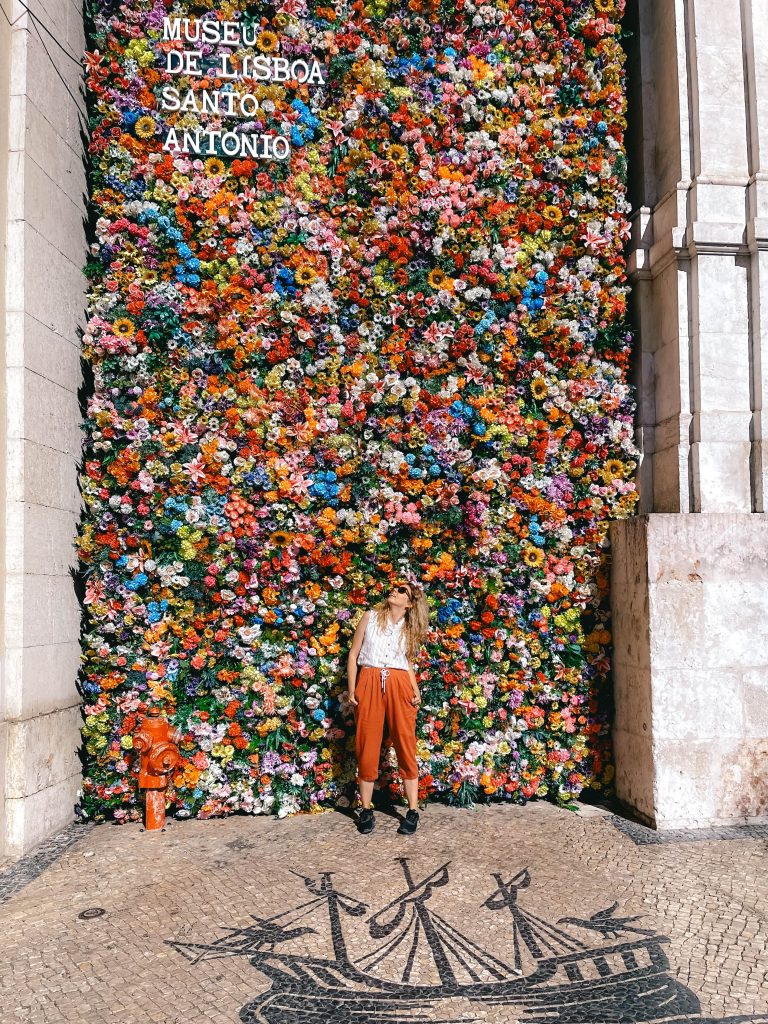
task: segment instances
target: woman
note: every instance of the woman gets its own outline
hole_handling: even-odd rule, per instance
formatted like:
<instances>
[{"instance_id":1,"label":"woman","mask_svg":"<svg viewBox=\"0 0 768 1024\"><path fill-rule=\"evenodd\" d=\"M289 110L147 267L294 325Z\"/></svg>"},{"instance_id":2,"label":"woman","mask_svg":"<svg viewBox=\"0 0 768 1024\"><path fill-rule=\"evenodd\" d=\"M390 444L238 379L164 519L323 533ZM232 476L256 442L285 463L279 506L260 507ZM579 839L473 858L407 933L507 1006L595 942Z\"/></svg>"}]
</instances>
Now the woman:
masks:
<instances>
[{"instance_id":1,"label":"woman","mask_svg":"<svg viewBox=\"0 0 768 1024\"><path fill-rule=\"evenodd\" d=\"M374 783L377 778L383 730L385 719L395 748L409 809L398 830L401 834L413 834L418 826L418 768L416 760L416 712L421 700L413 665L428 629L429 609L423 592L409 582L394 586L389 595L362 616L354 635L348 658L349 699L355 711L358 781L362 804L359 828L365 835L373 830L375 822L371 805Z\"/></svg>"}]
</instances>

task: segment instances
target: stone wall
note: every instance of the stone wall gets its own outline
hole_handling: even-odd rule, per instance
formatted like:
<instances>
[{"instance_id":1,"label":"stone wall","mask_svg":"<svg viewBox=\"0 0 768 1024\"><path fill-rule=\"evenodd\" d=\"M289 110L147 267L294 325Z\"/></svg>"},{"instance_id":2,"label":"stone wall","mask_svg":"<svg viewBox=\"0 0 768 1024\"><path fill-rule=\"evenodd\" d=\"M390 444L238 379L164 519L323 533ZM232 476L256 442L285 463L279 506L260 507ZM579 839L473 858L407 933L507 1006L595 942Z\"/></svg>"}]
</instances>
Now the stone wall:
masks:
<instances>
[{"instance_id":1,"label":"stone wall","mask_svg":"<svg viewBox=\"0 0 768 1024\"><path fill-rule=\"evenodd\" d=\"M85 256L83 141L84 115L79 83L81 70L63 49L78 58L84 46L81 7L72 0L48 0L36 24L19 3L4 4L14 25L0 22L0 224L6 226L5 259L0 278L0 319L3 341L3 458L1 479L4 520L2 559L2 688L0 692L0 779L4 776L2 851L17 856L72 818L80 774L78 696L75 684L79 661L79 609L70 572L75 560L73 541L79 505L76 469L80 446L78 390L81 380L78 328L84 321L84 281L81 271Z\"/></svg>"},{"instance_id":2,"label":"stone wall","mask_svg":"<svg viewBox=\"0 0 768 1024\"><path fill-rule=\"evenodd\" d=\"M617 784L622 797L646 820L660 827L693 827L711 823L731 824L768 815L768 677L765 648L759 641L768 620L768 516L655 514L636 517L614 532L614 671L622 686L614 726L617 753Z\"/></svg>"},{"instance_id":3,"label":"stone wall","mask_svg":"<svg viewBox=\"0 0 768 1024\"><path fill-rule=\"evenodd\" d=\"M729 822L768 814L768 770L758 764L768 750L768 649L762 639L768 619L768 517L765 513L768 395L768 0L637 0L629 7L635 33L630 63L632 107L629 151L635 216L630 268L637 330L638 438L643 454L640 476L642 518L612 525L616 717L615 744L619 796L656 826Z\"/></svg>"}]
</instances>

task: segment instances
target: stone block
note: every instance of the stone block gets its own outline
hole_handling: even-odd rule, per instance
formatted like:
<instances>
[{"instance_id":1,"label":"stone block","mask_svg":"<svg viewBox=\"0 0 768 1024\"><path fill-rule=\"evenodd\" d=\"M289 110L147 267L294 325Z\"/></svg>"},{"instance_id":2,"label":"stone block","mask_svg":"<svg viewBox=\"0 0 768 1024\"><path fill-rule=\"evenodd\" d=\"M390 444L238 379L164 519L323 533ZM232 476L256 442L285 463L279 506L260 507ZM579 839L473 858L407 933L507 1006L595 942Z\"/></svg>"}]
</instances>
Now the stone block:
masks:
<instances>
[{"instance_id":1,"label":"stone block","mask_svg":"<svg viewBox=\"0 0 768 1024\"><path fill-rule=\"evenodd\" d=\"M744 735L744 714L741 696L742 680L738 672L722 670L707 671L706 658L701 656L701 663L696 669L656 668L652 676L653 704L652 728L654 740L696 742L702 736L732 739L737 739Z\"/></svg>"},{"instance_id":2,"label":"stone block","mask_svg":"<svg viewBox=\"0 0 768 1024\"><path fill-rule=\"evenodd\" d=\"M653 506L656 513L671 513L687 511L689 504L689 490L687 448L683 449L679 444L665 448L657 448L653 458Z\"/></svg>"},{"instance_id":3,"label":"stone block","mask_svg":"<svg viewBox=\"0 0 768 1024\"><path fill-rule=\"evenodd\" d=\"M84 265L87 255L83 223L84 212L82 206L75 202L61 189L52 176L45 172L28 154L24 156L24 175L23 206L25 218L35 230L78 268Z\"/></svg>"},{"instance_id":4,"label":"stone block","mask_svg":"<svg viewBox=\"0 0 768 1024\"><path fill-rule=\"evenodd\" d=\"M28 369L70 392L76 395L82 382L81 359L81 349L70 337L63 337L29 315L24 318L24 345L25 363Z\"/></svg>"},{"instance_id":5,"label":"stone block","mask_svg":"<svg viewBox=\"0 0 768 1024\"><path fill-rule=\"evenodd\" d=\"M679 16L676 4L657 3L652 5L641 5L640 16L643 33L642 46L642 61L648 83L649 99L647 105L652 124L648 144L655 165L651 177L649 203L656 203L672 190L684 175L682 163L687 156L681 144L681 135L687 125L688 113L685 97L678 85L677 74L681 48L684 56L683 35L677 24Z\"/></svg>"},{"instance_id":6,"label":"stone block","mask_svg":"<svg viewBox=\"0 0 768 1024\"><path fill-rule=\"evenodd\" d=\"M68 141L66 127L52 125L34 103L27 97L15 97L11 102L20 106L20 112L11 118L10 151L22 151L49 175L63 192L78 206L84 210L86 205L86 191L87 187L82 146L79 137L72 142Z\"/></svg>"},{"instance_id":7,"label":"stone block","mask_svg":"<svg viewBox=\"0 0 768 1024\"><path fill-rule=\"evenodd\" d=\"M669 343L676 343L682 331L686 331L688 322L688 286L689 271L686 266L681 267L673 262L657 274L653 281L651 310L649 310L650 324L649 337L643 336L643 348L650 342L652 352Z\"/></svg>"},{"instance_id":8,"label":"stone block","mask_svg":"<svg viewBox=\"0 0 768 1024\"><path fill-rule=\"evenodd\" d=\"M10 48L10 68L9 93L11 97L19 96L23 97L27 91L28 57L28 32L25 25L19 24L11 31Z\"/></svg>"},{"instance_id":9,"label":"stone block","mask_svg":"<svg viewBox=\"0 0 768 1024\"><path fill-rule=\"evenodd\" d=\"M698 177L693 187L695 191L695 217L691 226L691 233L699 251L706 251L714 247L726 251L714 254L715 259L726 258L733 259L732 254L726 255L727 250L742 246L745 241L744 206L744 194L747 176L742 170L724 176L718 175L715 181L706 176Z\"/></svg>"},{"instance_id":10,"label":"stone block","mask_svg":"<svg viewBox=\"0 0 768 1024\"><path fill-rule=\"evenodd\" d=\"M688 403L681 398L685 394L681 389L681 360L679 339L675 338L657 348L654 355L654 403L655 423L658 424L668 419L679 417L680 413L688 410Z\"/></svg>"},{"instance_id":11,"label":"stone block","mask_svg":"<svg viewBox=\"0 0 768 1024\"><path fill-rule=\"evenodd\" d=\"M615 718L614 740L618 796L660 829L734 823L766 814L768 776L760 765L760 752L768 748L768 649L762 641L768 616L768 515L653 514L611 524L612 580L622 579L622 587L612 586ZM628 649L643 644L647 647L645 662L636 652L628 659ZM650 790L646 775L655 780Z\"/></svg>"},{"instance_id":12,"label":"stone block","mask_svg":"<svg viewBox=\"0 0 768 1024\"><path fill-rule=\"evenodd\" d=\"M75 546L75 537L78 515L70 510L54 508L46 506L30 504L25 508L24 525L24 570L28 573L50 576L58 576L69 577L71 570L77 563L77 556Z\"/></svg>"},{"instance_id":13,"label":"stone block","mask_svg":"<svg viewBox=\"0 0 768 1024\"><path fill-rule=\"evenodd\" d=\"M6 226L5 251L5 312L23 312L25 299L25 258L26 224L21 220L9 221ZM8 341L13 342L13 336L7 336ZM20 344L22 339L18 338L15 343Z\"/></svg>"},{"instance_id":14,"label":"stone block","mask_svg":"<svg viewBox=\"0 0 768 1024\"><path fill-rule=\"evenodd\" d=\"M47 55L36 32L33 30L28 33L26 78L24 92L52 125L69 125L74 113L75 121L79 115L85 118L85 103L82 95L80 70L74 63L64 59L58 60L55 67ZM77 108L73 98L77 98ZM68 87L69 91L65 88L64 81Z\"/></svg>"},{"instance_id":15,"label":"stone block","mask_svg":"<svg viewBox=\"0 0 768 1024\"><path fill-rule=\"evenodd\" d=\"M741 358L737 350L738 338L747 336L749 328L748 267L743 260L731 254L699 255L697 262L698 294L698 320L701 331L719 331L726 340L730 333L733 339L721 354L727 357ZM742 218L743 222L743 193L742 189Z\"/></svg>"},{"instance_id":16,"label":"stone block","mask_svg":"<svg viewBox=\"0 0 768 1024\"><path fill-rule=\"evenodd\" d=\"M81 506L81 500L78 486L75 454L62 452L45 444L39 444L28 441L23 443L23 468L26 496L30 502L78 512Z\"/></svg>"},{"instance_id":17,"label":"stone block","mask_svg":"<svg viewBox=\"0 0 768 1024\"><path fill-rule=\"evenodd\" d=\"M698 409L704 414L720 411L742 411L750 415L750 386L749 345L747 335L734 332L703 332L699 335L698 356ZM748 420L741 427L738 438L743 438L745 427L748 435ZM721 437L724 441L730 434Z\"/></svg>"},{"instance_id":18,"label":"stone block","mask_svg":"<svg viewBox=\"0 0 768 1024\"><path fill-rule=\"evenodd\" d=\"M768 739L764 734L762 738L748 737L721 751L718 763L718 781L715 813L727 817L736 815L739 822L757 819L768 820L768 773L765 768L768 763Z\"/></svg>"},{"instance_id":19,"label":"stone block","mask_svg":"<svg viewBox=\"0 0 768 1024\"><path fill-rule=\"evenodd\" d=\"M677 739L654 740L654 763L656 780L654 818L656 828L695 828L715 824L733 824L739 819L737 814L719 816L717 810L717 775L721 753L720 744L709 737L682 743Z\"/></svg>"},{"instance_id":20,"label":"stone block","mask_svg":"<svg viewBox=\"0 0 768 1024\"><path fill-rule=\"evenodd\" d=\"M722 444L731 446L735 453L741 451L743 446L748 440L752 417L751 411L747 409L736 409L740 396L735 391L731 400L732 410L712 408L697 413L695 419L696 435L693 440L706 444Z\"/></svg>"},{"instance_id":21,"label":"stone block","mask_svg":"<svg viewBox=\"0 0 768 1024\"><path fill-rule=\"evenodd\" d=\"M742 51L740 2L736 0L698 0L694 5L695 55L695 69L698 104L699 157L703 174L748 174L746 115L744 99L744 77Z\"/></svg>"},{"instance_id":22,"label":"stone block","mask_svg":"<svg viewBox=\"0 0 768 1024\"><path fill-rule=\"evenodd\" d=\"M751 450L749 439L737 443L723 443L711 441L692 443L690 455L695 489L698 497L700 511L706 513L727 513L750 512L752 505L750 461Z\"/></svg>"},{"instance_id":23,"label":"stone block","mask_svg":"<svg viewBox=\"0 0 768 1024\"><path fill-rule=\"evenodd\" d=\"M24 364L24 346L25 336L24 331L25 315L22 309L5 312L5 362L6 372L23 370ZM21 436L16 428L23 421L23 373L13 372L8 380L6 389L8 393L7 418L12 436Z\"/></svg>"},{"instance_id":24,"label":"stone block","mask_svg":"<svg viewBox=\"0 0 768 1024\"><path fill-rule=\"evenodd\" d=\"M80 420L78 397L71 391L34 372L27 370L24 375L25 385L24 414L24 435L27 440L66 452L74 461L80 457L82 437L79 424Z\"/></svg>"},{"instance_id":25,"label":"stone block","mask_svg":"<svg viewBox=\"0 0 768 1024\"><path fill-rule=\"evenodd\" d=\"M32 646L67 643L78 637L80 626L80 607L74 591L73 580L68 576L27 575L23 576L23 601L21 613L23 617L23 646Z\"/></svg>"},{"instance_id":26,"label":"stone block","mask_svg":"<svg viewBox=\"0 0 768 1024\"><path fill-rule=\"evenodd\" d=\"M51 788L77 775L80 769L79 756L81 715L79 707L75 706L24 720L8 722L7 796L11 799L21 799Z\"/></svg>"},{"instance_id":27,"label":"stone block","mask_svg":"<svg viewBox=\"0 0 768 1024\"><path fill-rule=\"evenodd\" d=\"M742 683L742 689L744 732L745 738L762 740L768 736L768 668L762 667L744 672Z\"/></svg>"},{"instance_id":28,"label":"stone block","mask_svg":"<svg viewBox=\"0 0 768 1024\"><path fill-rule=\"evenodd\" d=\"M646 822L653 823L655 819L656 800L654 792L655 768L652 748L645 734L641 735L621 729L614 729L612 736L614 756L616 767L615 786L618 799L641 817Z\"/></svg>"},{"instance_id":29,"label":"stone block","mask_svg":"<svg viewBox=\"0 0 768 1024\"><path fill-rule=\"evenodd\" d=\"M765 634L765 625L768 620L768 578L759 579L750 578L745 566L745 577L738 580L720 580L704 587L703 613L703 626L707 644L707 660L713 669L747 669L768 664L768 653L757 640Z\"/></svg>"},{"instance_id":30,"label":"stone block","mask_svg":"<svg viewBox=\"0 0 768 1024\"><path fill-rule=\"evenodd\" d=\"M614 689L616 696L616 709L614 717L614 731L640 735L651 730L653 712L651 688L649 682L650 672L648 667L629 665L614 657L613 666Z\"/></svg>"},{"instance_id":31,"label":"stone block","mask_svg":"<svg viewBox=\"0 0 768 1024\"><path fill-rule=\"evenodd\" d=\"M68 642L31 647L8 647L5 653L5 667L6 677L15 681L14 712L18 718L27 719L76 706L80 700L76 685L80 662L80 644L74 639Z\"/></svg>"},{"instance_id":32,"label":"stone block","mask_svg":"<svg viewBox=\"0 0 768 1024\"><path fill-rule=\"evenodd\" d=\"M751 127L757 139L759 152L764 153L768 150L768 0L752 0L752 29L754 37L755 89L755 110L756 116Z\"/></svg>"},{"instance_id":33,"label":"stone block","mask_svg":"<svg viewBox=\"0 0 768 1024\"><path fill-rule=\"evenodd\" d=\"M19 857L33 849L45 839L73 821L75 817L74 809L81 782L81 776L79 771L54 785L24 798L11 798L6 801L5 844L7 854L12 857Z\"/></svg>"},{"instance_id":34,"label":"stone block","mask_svg":"<svg viewBox=\"0 0 768 1024\"><path fill-rule=\"evenodd\" d=\"M25 161L23 153L10 151L8 155L8 162L7 171L9 179L14 183L14 187L8 189L6 211L8 223L23 221L25 217L24 196L24 181Z\"/></svg>"},{"instance_id":35,"label":"stone block","mask_svg":"<svg viewBox=\"0 0 768 1024\"><path fill-rule=\"evenodd\" d=\"M75 54L81 53L85 48L84 22L81 3L71 0L63 5L66 15L65 40L70 51Z\"/></svg>"},{"instance_id":36,"label":"stone block","mask_svg":"<svg viewBox=\"0 0 768 1024\"><path fill-rule=\"evenodd\" d=\"M25 311L63 337L70 337L73 342L77 342L77 325L83 326L85 321L85 280L81 268L59 252L55 247L29 224L24 223L24 245ZM40 287L40 281L45 281L45 287Z\"/></svg>"}]
</instances>

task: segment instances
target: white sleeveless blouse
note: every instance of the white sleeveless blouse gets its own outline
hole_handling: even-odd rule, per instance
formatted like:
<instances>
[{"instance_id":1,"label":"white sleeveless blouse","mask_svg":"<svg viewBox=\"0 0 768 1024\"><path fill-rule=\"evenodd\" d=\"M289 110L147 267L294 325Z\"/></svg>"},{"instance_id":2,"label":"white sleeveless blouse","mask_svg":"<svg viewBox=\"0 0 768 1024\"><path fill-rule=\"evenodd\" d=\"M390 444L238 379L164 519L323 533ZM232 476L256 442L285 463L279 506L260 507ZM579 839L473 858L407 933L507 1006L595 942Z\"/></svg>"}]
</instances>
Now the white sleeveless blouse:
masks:
<instances>
[{"instance_id":1,"label":"white sleeveless blouse","mask_svg":"<svg viewBox=\"0 0 768 1024\"><path fill-rule=\"evenodd\" d=\"M387 625L383 630L378 626L376 612L371 610L365 632L362 646L357 659L357 665L367 665L380 668L408 669L408 663L404 649L404 618L400 619L396 625L388 621Z\"/></svg>"}]
</instances>

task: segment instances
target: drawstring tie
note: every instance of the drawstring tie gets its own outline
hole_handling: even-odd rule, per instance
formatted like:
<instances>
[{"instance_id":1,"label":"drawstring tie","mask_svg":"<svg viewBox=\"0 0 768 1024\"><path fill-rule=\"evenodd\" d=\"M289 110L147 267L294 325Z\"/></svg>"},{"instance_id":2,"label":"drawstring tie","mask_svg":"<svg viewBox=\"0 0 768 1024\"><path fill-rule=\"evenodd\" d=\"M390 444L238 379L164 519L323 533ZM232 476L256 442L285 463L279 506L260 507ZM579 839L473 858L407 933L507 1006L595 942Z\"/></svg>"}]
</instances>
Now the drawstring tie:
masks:
<instances>
[{"instance_id":1,"label":"drawstring tie","mask_svg":"<svg viewBox=\"0 0 768 1024\"><path fill-rule=\"evenodd\" d=\"M381 682L382 694L385 694L386 680L390 670L387 668L381 668Z\"/></svg>"}]
</instances>

